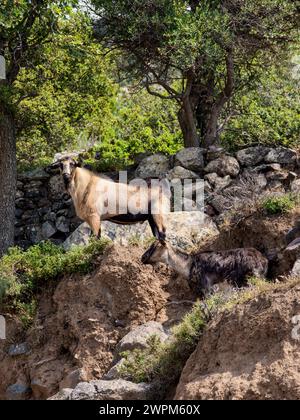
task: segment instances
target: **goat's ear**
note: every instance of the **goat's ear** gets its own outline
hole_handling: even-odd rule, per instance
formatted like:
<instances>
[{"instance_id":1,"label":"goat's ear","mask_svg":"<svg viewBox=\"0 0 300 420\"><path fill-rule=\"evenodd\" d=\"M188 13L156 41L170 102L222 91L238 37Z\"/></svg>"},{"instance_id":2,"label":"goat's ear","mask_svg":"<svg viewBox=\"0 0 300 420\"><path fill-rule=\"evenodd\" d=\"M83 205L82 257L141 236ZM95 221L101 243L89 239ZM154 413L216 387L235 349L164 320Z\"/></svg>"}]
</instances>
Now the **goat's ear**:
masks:
<instances>
[{"instance_id":1,"label":"goat's ear","mask_svg":"<svg viewBox=\"0 0 300 420\"><path fill-rule=\"evenodd\" d=\"M51 169L59 169L61 166L61 162L57 161L57 162L52 163L50 166Z\"/></svg>"}]
</instances>

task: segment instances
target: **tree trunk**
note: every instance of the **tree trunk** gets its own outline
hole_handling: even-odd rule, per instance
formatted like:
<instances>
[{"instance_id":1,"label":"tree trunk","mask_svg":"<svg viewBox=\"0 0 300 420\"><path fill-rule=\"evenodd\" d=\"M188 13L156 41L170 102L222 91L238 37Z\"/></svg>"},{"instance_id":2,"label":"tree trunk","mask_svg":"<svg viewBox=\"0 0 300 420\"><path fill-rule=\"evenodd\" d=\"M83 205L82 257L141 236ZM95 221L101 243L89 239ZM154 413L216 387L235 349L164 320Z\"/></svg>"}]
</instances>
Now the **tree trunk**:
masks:
<instances>
[{"instance_id":1,"label":"tree trunk","mask_svg":"<svg viewBox=\"0 0 300 420\"><path fill-rule=\"evenodd\" d=\"M193 110L188 97L184 99L184 100L180 109L178 113L178 118L181 129L183 134L184 142L185 147L199 147L199 137L197 131L196 122Z\"/></svg>"},{"instance_id":2,"label":"tree trunk","mask_svg":"<svg viewBox=\"0 0 300 420\"><path fill-rule=\"evenodd\" d=\"M203 140L203 147L208 148L211 146L216 145L219 143L218 127L219 111L214 107L212 107L210 115L207 118L205 122L205 131L203 135L202 142Z\"/></svg>"},{"instance_id":3,"label":"tree trunk","mask_svg":"<svg viewBox=\"0 0 300 420\"><path fill-rule=\"evenodd\" d=\"M16 154L15 131L14 119L12 114L0 105L0 199L0 257L6 252L9 247L13 246L14 242L14 231L15 209L16 179Z\"/></svg>"}]
</instances>

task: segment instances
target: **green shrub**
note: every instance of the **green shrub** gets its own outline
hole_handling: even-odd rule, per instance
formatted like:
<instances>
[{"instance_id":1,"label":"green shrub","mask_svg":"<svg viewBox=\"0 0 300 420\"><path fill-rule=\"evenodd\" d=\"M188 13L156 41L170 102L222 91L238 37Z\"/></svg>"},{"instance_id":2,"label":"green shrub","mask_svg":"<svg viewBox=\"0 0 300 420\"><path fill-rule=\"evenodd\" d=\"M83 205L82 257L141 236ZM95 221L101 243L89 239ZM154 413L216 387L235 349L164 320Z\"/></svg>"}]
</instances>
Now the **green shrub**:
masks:
<instances>
[{"instance_id":1,"label":"green shrub","mask_svg":"<svg viewBox=\"0 0 300 420\"><path fill-rule=\"evenodd\" d=\"M93 261L96 256L102 253L107 241L103 240L93 240L85 247L73 247L70 251L66 252L60 247L49 242L43 242L24 251L16 247L10 249L8 253L0 259L0 299L5 305L15 309L27 312L32 309L31 305L34 294L41 286L45 285L45 281L53 280L64 274L76 273L77 272L84 274L90 271L93 267Z\"/></svg>"},{"instance_id":2,"label":"green shrub","mask_svg":"<svg viewBox=\"0 0 300 420\"><path fill-rule=\"evenodd\" d=\"M262 206L262 207L269 215L273 215L286 213L293 209L295 207L296 203L296 198L294 197L290 194L285 194L287 195L269 197L263 201Z\"/></svg>"}]
</instances>

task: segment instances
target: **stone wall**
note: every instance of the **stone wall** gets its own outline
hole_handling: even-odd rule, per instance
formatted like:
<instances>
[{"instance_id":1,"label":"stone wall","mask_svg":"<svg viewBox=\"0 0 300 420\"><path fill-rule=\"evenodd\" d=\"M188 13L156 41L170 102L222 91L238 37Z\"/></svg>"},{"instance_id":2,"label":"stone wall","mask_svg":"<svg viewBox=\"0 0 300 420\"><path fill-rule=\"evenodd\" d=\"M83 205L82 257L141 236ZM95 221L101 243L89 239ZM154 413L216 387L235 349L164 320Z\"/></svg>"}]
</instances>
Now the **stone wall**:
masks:
<instances>
[{"instance_id":1,"label":"stone wall","mask_svg":"<svg viewBox=\"0 0 300 420\"><path fill-rule=\"evenodd\" d=\"M135 166L129 168L129 179L135 176L140 178L159 177L165 177L171 180L175 178L204 179L205 183L205 212L217 225L223 214L233 206L236 201L251 199L254 194L258 195L272 192L281 193L292 191L296 193L300 192L300 179L298 178L300 171L297 153L293 150L282 147L272 148L257 146L241 150L234 155L230 155L221 149L216 149L207 151L200 148L185 148L172 157L159 154L139 157ZM16 204L16 220L15 241L17 245L26 248L43 240L49 239L59 244L64 242L69 235L80 225L80 220L76 217L70 197L66 194L59 174L49 167L42 170L37 170L18 176L18 184Z\"/></svg>"},{"instance_id":2,"label":"stone wall","mask_svg":"<svg viewBox=\"0 0 300 420\"><path fill-rule=\"evenodd\" d=\"M50 168L45 168L32 171L18 176L17 188L16 207L15 240L16 245L26 248L43 240L50 240L58 244L64 242L71 232L75 230L81 222L76 216L70 197L65 193L63 184L60 175L52 172Z\"/></svg>"}]
</instances>

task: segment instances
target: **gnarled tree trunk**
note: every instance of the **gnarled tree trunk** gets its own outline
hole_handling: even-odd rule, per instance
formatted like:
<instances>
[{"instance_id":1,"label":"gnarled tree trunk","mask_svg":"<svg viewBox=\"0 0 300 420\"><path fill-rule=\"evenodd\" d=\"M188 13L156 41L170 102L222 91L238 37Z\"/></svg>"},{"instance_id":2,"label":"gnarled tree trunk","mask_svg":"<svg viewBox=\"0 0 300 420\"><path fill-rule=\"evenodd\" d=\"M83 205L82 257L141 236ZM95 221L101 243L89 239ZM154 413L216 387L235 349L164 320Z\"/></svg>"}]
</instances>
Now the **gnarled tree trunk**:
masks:
<instances>
[{"instance_id":1,"label":"gnarled tree trunk","mask_svg":"<svg viewBox=\"0 0 300 420\"><path fill-rule=\"evenodd\" d=\"M14 230L15 208L16 180L16 149L15 138L14 119L12 114L0 105L0 257L6 252L8 248L14 244Z\"/></svg>"}]
</instances>

